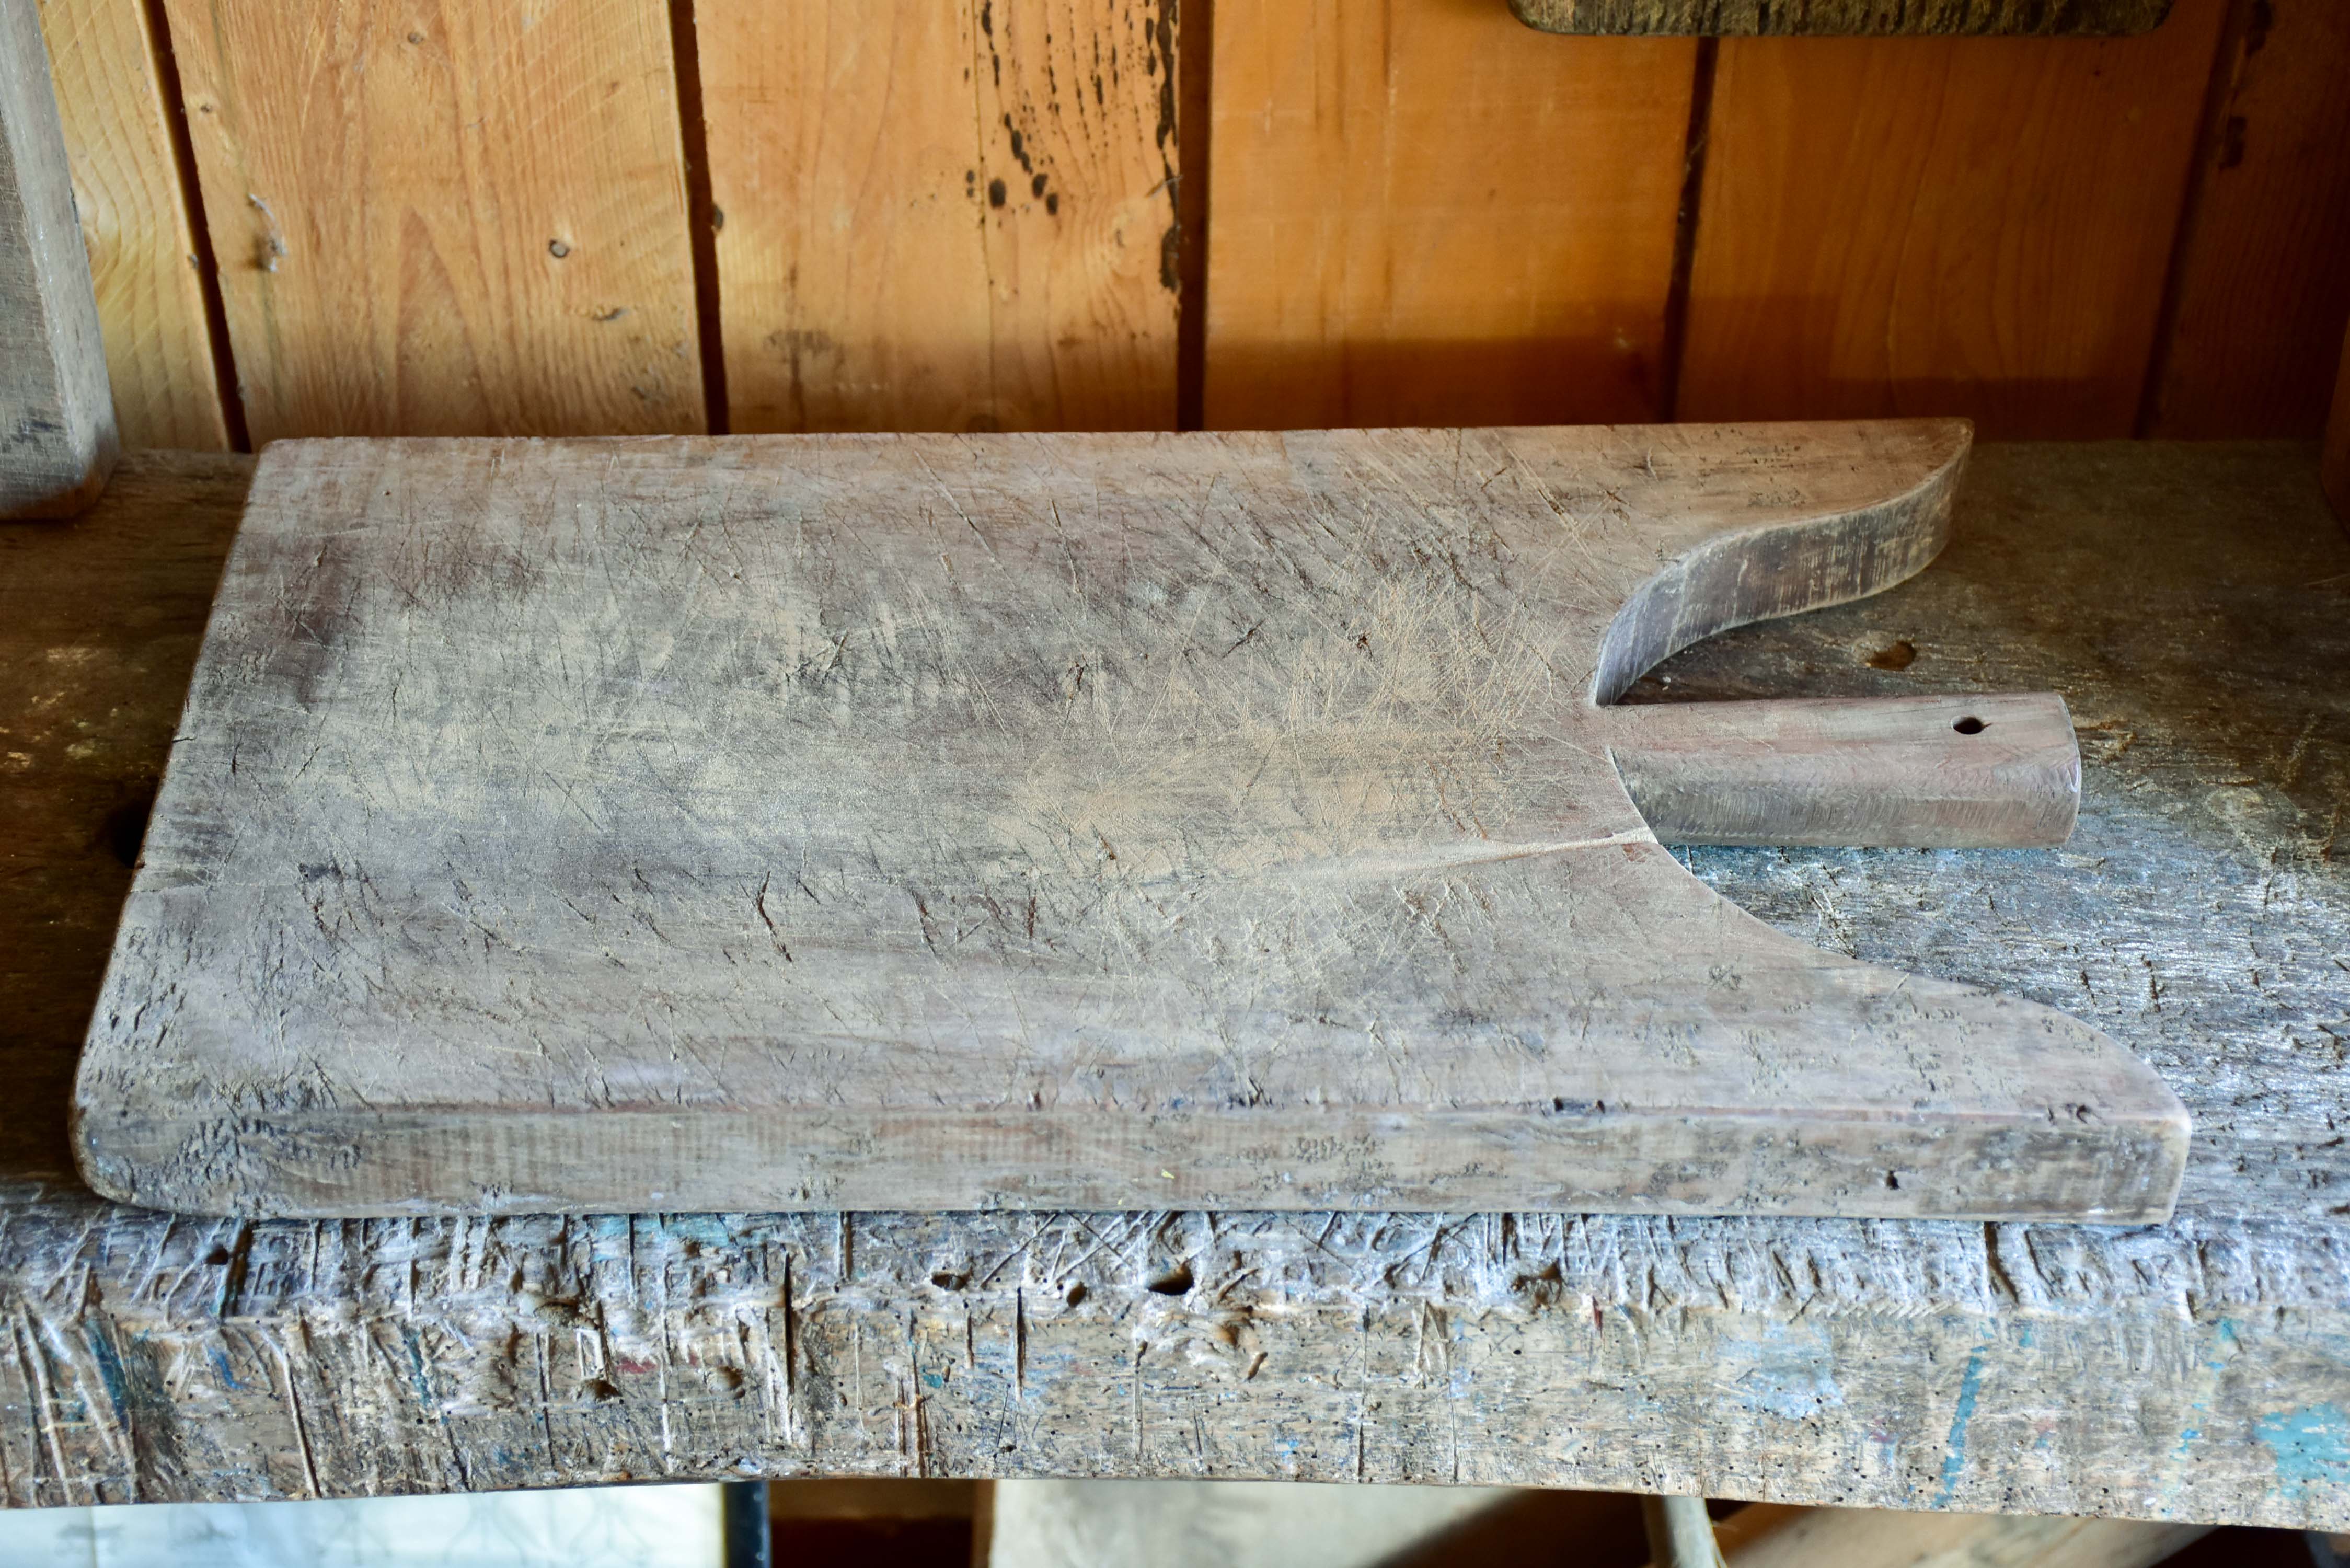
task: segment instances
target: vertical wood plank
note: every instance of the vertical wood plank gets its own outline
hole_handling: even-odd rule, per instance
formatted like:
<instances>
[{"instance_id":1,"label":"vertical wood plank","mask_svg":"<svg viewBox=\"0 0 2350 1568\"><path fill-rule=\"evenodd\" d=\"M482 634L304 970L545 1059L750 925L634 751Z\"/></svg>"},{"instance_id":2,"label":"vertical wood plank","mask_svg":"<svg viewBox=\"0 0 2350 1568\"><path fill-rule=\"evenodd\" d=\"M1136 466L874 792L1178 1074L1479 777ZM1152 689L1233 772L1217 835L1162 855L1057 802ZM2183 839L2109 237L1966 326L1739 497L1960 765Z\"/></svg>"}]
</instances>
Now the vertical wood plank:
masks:
<instances>
[{"instance_id":1,"label":"vertical wood plank","mask_svg":"<svg viewBox=\"0 0 2350 1568\"><path fill-rule=\"evenodd\" d=\"M676 94L667 12L660 0L334 0L291 8L269 0L166 0L245 410L255 443L290 435L646 432L704 428Z\"/></svg>"},{"instance_id":2,"label":"vertical wood plank","mask_svg":"<svg viewBox=\"0 0 2350 1568\"><path fill-rule=\"evenodd\" d=\"M1665 379L1660 361L1696 53L1692 40L1572 39L1534 35L1499 5L1453 0L1378 6L1332 0L1217 0L1204 414L1211 427L1565 422L1655 418Z\"/></svg>"},{"instance_id":3,"label":"vertical wood plank","mask_svg":"<svg viewBox=\"0 0 2350 1568\"><path fill-rule=\"evenodd\" d=\"M2150 36L2119 39L1725 40L1721 46L1693 270L1680 414L1692 420L1967 414L1988 437L2085 438L2129 434L2141 400L2225 0L2178 0L2169 21Z\"/></svg>"},{"instance_id":4,"label":"vertical wood plank","mask_svg":"<svg viewBox=\"0 0 2350 1568\"><path fill-rule=\"evenodd\" d=\"M98 497L117 454L117 437L87 258L74 216L66 152L34 0L0 0L0 517L70 515Z\"/></svg>"},{"instance_id":5,"label":"vertical wood plank","mask_svg":"<svg viewBox=\"0 0 2350 1568\"><path fill-rule=\"evenodd\" d=\"M2324 427L2342 331L2350 316L2350 7L2336 0L2254 0L2228 44L2226 92L2206 148L2199 202L2180 262L2175 313L2148 433L2175 438L2314 437Z\"/></svg>"},{"instance_id":6,"label":"vertical wood plank","mask_svg":"<svg viewBox=\"0 0 2350 1568\"><path fill-rule=\"evenodd\" d=\"M89 256L118 426L124 445L218 451L230 445L187 193L182 185L159 60L143 0L42 0L41 17L66 140L80 230Z\"/></svg>"},{"instance_id":7,"label":"vertical wood plank","mask_svg":"<svg viewBox=\"0 0 2350 1568\"><path fill-rule=\"evenodd\" d=\"M732 425L735 431L1150 429L1174 425L1176 333L1174 15L1172 0L810 0L781 8L760 0L700 0L697 13L712 195L722 218L717 248Z\"/></svg>"}]
</instances>

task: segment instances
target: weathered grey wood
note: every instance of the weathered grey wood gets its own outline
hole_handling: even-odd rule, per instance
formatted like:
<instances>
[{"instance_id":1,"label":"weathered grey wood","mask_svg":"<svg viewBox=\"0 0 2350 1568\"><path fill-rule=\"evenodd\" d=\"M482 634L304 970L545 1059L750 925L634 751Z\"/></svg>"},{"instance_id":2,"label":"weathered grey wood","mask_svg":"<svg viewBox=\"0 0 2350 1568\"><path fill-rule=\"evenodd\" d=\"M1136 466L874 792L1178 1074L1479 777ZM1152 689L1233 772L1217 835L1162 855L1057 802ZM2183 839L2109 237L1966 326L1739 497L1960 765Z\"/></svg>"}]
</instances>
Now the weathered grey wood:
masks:
<instances>
[{"instance_id":1,"label":"weathered grey wood","mask_svg":"<svg viewBox=\"0 0 2350 1568\"><path fill-rule=\"evenodd\" d=\"M1633 697L1892 696L2049 683L2066 691L2088 742L2081 826L2061 854L1694 849L1685 857L1714 884L1794 934L1877 961L2031 995L2134 1041L2179 1088L2198 1125L2178 1217L2160 1228L1487 1215L660 1215L347 1223L194 1221L101 1203L75 1182L64 1107L135 846L140 804L167 754L247 460L133 455L84 522L0 531L0 1058L14 1106L0 1127L0 1490L10 1502L253 1498L765 1474L1260 1477L1614 1488L1870 1506L2350 1527L2350 1167L2343 955L2350 952L2350 867L2337 838L2350 763L2350 544L2322 502L2307 447L1994 446L1973 459L1950 549L1931 571L1874 600L1731 633L1678 656Z\"/></svg>"},{"instance_id":2,"label":"weathered grey wood","mask_svg":"<svg viewBox=\"0 0 2350 1568\"><path fill-rule=\"evenodd\" d=\"M67 158L35 0L0 0L0 517L67 515L87 505L101 489L117 452L116 430L88 263L75 213Z\"/></svg>"},{"instance_id":3,"label":"weathered grey wood","mask_svg":"<svg viewBox=\"0 0 2350 1568\"><path fill-rule=\"evenodd\" d=\"M94 1022L77 1101L85 1173L109 1195L184 1212L329 1215L666 1208L1513 1208L2146 1220L2168 1214L2188 1133L2176 1096L2106 1037L2044 1007L1868 967L1787 940L1708 890L1658 845L1617 776L1616 753L1648 754L1659 779L1722 741L1720 837L1818 839L1825 823L1879 843L2052 842L2069 826L2077 781L2069 726L2054 699L1850 714L1833 704L1645 711L1598 705L1659 657L1719 628L1870 593L1918 569L1942 544L1967 428L1913 424L1213 435L278 443L263 458Z\"/></svg>"},{"instance_id":4,"label":"weathered grey wood","mask_svg":"<svg viewBox=\"0 0 2350 1568\"><path fill-rule=\"evenodd\" d=\"M1658 838L1678 844L1915 847L2054 846L2070 836L2079 806L2080 757L2071 719L2060 696L2038 694L1922 698L1860 703L1839 700L1673 704L1632 709L1612 752L1627 792Z\"/></svg>"},{"instance_id":5,"label":"weathered grey wood","mask_svg":"<svg viewBox=\"0 0 2350 1568\"><path fill-rule=\"evenodd\" d=\"M1830 36L1835 35L2071 34L2112 35L2147 32L2164 21L2175 0L1511 0L1512 10L1531 26L1548 32L1598 35Z\"/></svg>"}]
</instances>

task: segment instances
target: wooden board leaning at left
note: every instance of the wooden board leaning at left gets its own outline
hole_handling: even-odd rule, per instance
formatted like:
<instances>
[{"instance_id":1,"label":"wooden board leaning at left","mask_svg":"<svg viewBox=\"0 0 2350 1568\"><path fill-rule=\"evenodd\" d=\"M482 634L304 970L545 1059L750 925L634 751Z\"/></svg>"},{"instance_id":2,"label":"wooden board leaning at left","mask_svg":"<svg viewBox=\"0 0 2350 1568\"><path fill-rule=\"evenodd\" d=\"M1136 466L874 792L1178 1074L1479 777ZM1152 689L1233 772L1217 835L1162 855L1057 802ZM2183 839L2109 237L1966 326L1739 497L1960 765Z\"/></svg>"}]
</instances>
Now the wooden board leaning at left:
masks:
<instances>
[{"instance_id":1,"label":"wooden board leaning at left","mask_svg":"<svg viewBox=\"0 0 2350 1568\"><path fill-rule=\"evenodd\" d=\"M0 0L0 517L70 514L95 500L112 465L119 445L89 269L74 209L65 148L34 0Z\"/></svg>"},{"instance_id":2,"label":"wooden board leaning at left","mask_svg":"<svg viewBox=\"0 0 2350 1568\"><path fill-rule=\"evenodd\" d=\"M2140 1220L2168 1213L2188 1131L2169 1089L2108 1038L2044 1007L1858 964L1773 933L1685 872L1658 841L2048 845L2071 830L2079 759L2054 695L1618 706L1642 670L1715 629L1870 594L1918 570L1940 549L1969 434L1958 421L1886 425L1146 435L278 443L263 457L98 1005L77 1095L78 1156L99 1190L155 1208L248 1213L1024 1208L1481 1209Z\"/></svg>"},{"instance_id":3,"label":"wooden board leaning at left","mask_svg":"<svg viewBox=\"0 0 2350 1568\"><path fill-rule=\"evenodd\" d=\"M240 419L213 341L207 306L208 243L194 220L195 189L182 182L175 139L181 126L175 78L161 16L147 0L38 0L78 216L92 274L121 445L126 449L224 451L236 447Z\"/></svg>"}]
</instances>

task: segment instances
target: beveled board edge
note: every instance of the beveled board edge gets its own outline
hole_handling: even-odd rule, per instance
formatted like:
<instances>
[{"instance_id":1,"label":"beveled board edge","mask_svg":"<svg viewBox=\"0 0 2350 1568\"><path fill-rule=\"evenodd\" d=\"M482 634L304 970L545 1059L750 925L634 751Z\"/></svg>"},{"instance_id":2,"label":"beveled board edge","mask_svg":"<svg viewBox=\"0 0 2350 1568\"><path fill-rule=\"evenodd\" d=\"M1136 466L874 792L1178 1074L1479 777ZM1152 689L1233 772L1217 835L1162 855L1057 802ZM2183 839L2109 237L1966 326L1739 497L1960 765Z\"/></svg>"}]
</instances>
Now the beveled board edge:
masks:
<instances>
[{"instance_id":1,"label":"beveled board edge","mask_svg":"<svg viewBox=\"0 0 2350 1568\"><path fill-rule=\"evenodd\" d=\"M1973 441L1973 423L1964 418L1890 421L1934 431L1946 450L1908 488L1869 504L1802 520L1716 532L1669 560L1628 595L1606 633L1593 674L1591 700L1601 706L1614 705L1646 671L1684 649L1735 627L1846 603L1884 591L1925 569L1947 546L1955 501Z\"/></svg>"},{"instance_id":2,"label":"beveled board edge","mask_svg":"<svg viewBox=\"0 0 2350 1568\"><path fill-rule=\"evenodd\" d=\"M904 1210L916 1189L927 1210L1048 1210L1524 1211L2002 1220L2020 1216L2110 1224L2158 1223L2171 1215L2189 1136L2186 1112L2158 1083L2152 1092L2072 1127L2048 1117L1826 1112L1805 1119L1720 1108L1509 1107L1480 1112L1227 1110L1118 1114L1096 1109L798 1112L646 1109L485 1114L465 1109L213 1118L129 1116L100 1127L77 1100L75 1142L84 1178L106 1198L144 1207L244 1218L371 1218L465 1210L490 1213ZM522 1191L468 1179L466 1171L513 1167L519 1149L530 1168L565 1174L543 1190ZM1692 1199L1691 1190L1718 1192L1728 1176L1743 1189L1740 1200ZM633 1172L625 1186L598 1172Z\"/></svg>"}]
</instances>

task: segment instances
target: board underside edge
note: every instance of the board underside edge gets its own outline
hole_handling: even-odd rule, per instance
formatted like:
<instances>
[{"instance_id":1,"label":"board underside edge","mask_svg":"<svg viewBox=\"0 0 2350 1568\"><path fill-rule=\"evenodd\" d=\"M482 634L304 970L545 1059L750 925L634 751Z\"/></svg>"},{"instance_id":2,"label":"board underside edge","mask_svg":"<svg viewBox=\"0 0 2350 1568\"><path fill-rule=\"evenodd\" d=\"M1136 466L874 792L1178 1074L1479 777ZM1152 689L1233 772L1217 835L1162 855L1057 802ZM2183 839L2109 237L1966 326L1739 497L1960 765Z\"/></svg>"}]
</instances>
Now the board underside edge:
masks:
<instances>
[{"instance_id":1,"label":"board underside edge","mask_svg":"<svg viewBox=\"0 0 2350 1568\"><path fill-rule=\"evenodd\" d=\"M2062 1217L2105 1224L2166 1220L2183 1170L2189 1126L2167 1089L2136 1106L2110 1106L2087 1127L2028 1117L1820 1116L1588 1106L1450 1113L1331 1110L846 1112L633 1110L279 1115L227 1120L82 1112L76 1133L85 1174L108 1198L175 1211L255 1217L369 1217L469 1210L486 1213L891 1210L919 1189L924 1209L1516 1210L1975 1220ZM469 1181L466 1171L518 1168L547 1175L537 1191ZM596 1172L632 1172L625 1187Z\"/></svg>"}]
</instances>

